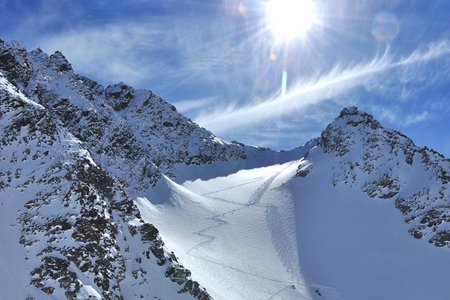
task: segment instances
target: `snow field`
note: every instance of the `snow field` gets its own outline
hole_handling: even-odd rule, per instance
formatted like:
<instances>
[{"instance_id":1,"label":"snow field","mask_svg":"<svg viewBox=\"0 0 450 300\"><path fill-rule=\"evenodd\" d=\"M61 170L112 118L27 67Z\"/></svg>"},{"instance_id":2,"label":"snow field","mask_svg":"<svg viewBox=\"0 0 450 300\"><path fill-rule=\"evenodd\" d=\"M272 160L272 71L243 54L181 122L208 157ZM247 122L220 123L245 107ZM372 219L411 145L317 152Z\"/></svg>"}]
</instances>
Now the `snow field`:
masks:
<instances>
[{"instance_id":1,"label":"snow field","mask_svg":"<svg viewBox=\"0 0 450 300\"><path fill-rule=\"evenodd\" d=\"M288 195L283 197L284 181L295 173L298 163L288 163L271 167L248 170L243 170L231 175L207 180L188 181L180 185L166 179L165 188L170 189L168 201L164 203L160 199L156 199L157 206L143 198L139 200L139 207L144 218L156 224L169 248L173 249L181 259L183 264L192 270L194 278L202 283L215 299L310 299L309 292L305 287L299 271L294 231L285 229L287 223L292 222L293 216L280 215L287 212L286 205L281 199L289 200ZM155 192L155 198L163 194L159 186Z\"/></svg>"}]
</instances>

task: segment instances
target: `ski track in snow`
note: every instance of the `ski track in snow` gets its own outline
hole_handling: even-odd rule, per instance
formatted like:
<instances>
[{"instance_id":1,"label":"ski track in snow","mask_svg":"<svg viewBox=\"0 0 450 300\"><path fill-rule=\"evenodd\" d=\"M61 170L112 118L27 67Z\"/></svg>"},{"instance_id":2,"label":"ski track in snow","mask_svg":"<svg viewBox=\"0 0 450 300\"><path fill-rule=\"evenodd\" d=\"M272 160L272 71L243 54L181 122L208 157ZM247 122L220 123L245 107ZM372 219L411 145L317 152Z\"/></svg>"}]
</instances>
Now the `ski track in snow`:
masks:
<instances>
[{"instance_id":1,"label":"ski track in snow","mask_svg":"<svg viewBox=\"0 0 450 300\"><path fill-rule=\"evenodd\" d=\"M202 194L201 195L211 199L242 206L213 216L206 219L216 222L216 224L192 233L207 239L190 248L186 253L192 257L242 273L254 277L276 283L284 284L282 288L273 293L267 300L273 299L277 296L281 294L286 290L294 287L293 283L248 272L238 268L197 255L195 255L195 251L200 248L212 244L217 238L216 236L207 234L205 232L221 227L230 223L222 219L226 216L241 210L256 207L264 208L266 211L266 220L269 226L272 240L276 250L279 255L282 262L287 271L295 276L299 274L298 266L294 268L287 260L295 254L289 243L288 238L281 228L277 225L277 221L280 217L275 206L270 204L260 204L261 200L277 177L284 171L292 165L291 164L277 172L262 183L252 194L244 204L216 197L210 195L244 186L255 182L263 180L265 176L258 177L251 181L245 183L214 191ZM299 283L305 287L307 286L302 283Z\"/></svg>"},{"instance_id":2,"label":"ski track in snow","mask_svg":"<svg viewBox=\"0 0 450 300\"><path fill-rule=\"evenodd\" d=\"M272 238L272 242L284 266L289 273L295 278L300 274L298 258L297 259L296 249L292 249L292 244L289 239L289 237L286 233L283 227L282 218L279 212L277 207L273 205L268 205L266 211L266 221Z\"/></svg>"},{"instance_id":3,"label":"ski track in snow","mask_svg":"<svg viewBox=\"0 0 450 300\"><path fill-rule=\"evenodd\" d=\"M286 286L281 289L268 298L267 300L269 300L273 299L277 296L283 293L284 291L290 289L288 288L292 288L292 285L287 285L289 286Z\"/></svg>"},{"instance_id":4,"label":"ski track in snow","mask_svg":"<svg viewBox=\"0 0 450 300\"><path fill-rule=\"evenodd\" d=\"M238 185L234 185L234 186L218 190L202 194L200 195L207 196L216 193L217 193L233 189L247 185L261 180L265 178L264 176L260 176L262 177L257 177L252 180ZM240 202L239 204L241 204Z\"/></svg>"},{"instance_id":5,"label":"ski track in snow","mask_svg":"<svg viewBox=\"0 0 450 300\"><path fill-rule=\"evenodd\" d=\"M271 177L265 181L264 182L250 197L248 201L245 205L248 206L253 206L259 203L264 195L267 191L275 179L282 171L278 172L277 173L277 174Z\"/></svg>"}]
</instances>

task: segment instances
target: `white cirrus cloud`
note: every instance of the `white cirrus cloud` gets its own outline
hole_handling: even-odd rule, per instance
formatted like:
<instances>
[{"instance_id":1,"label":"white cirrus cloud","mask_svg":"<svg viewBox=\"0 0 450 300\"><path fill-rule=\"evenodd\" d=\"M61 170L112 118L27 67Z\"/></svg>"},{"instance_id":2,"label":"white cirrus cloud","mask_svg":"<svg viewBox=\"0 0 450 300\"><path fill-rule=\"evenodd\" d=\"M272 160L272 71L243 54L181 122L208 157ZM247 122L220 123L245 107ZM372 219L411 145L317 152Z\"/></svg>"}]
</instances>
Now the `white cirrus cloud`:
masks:
<instances>
[{"instance_id":1,"label":"white cirrus cloud","mask_svg":"<svg viewBox=\"0 0 450 300\"><path fill-rule=\"evenodd\" d=\"M34 43L47 52L61 51L71 62L75 69L106 84L119 81L123 81L135 86L156 88L159 93L168 94L182 86L198 86L198 90L202 90L201 85L208 86L213 86L219 83L225 85L230 81L241 84L233 89L253 89L246 85L246 81L239 79L245 77L251 78L256 72L258 58L240 43L236 43L229 35L221 36L221 20L202 19L193 21L187 17L174 19L162 16L158 16L148 20L120 20L106 24L87 27L83 26L65 29L58 33L44 36ZM213 93L206 93L205 98ZM231 24L227 24L226 28L230 28Z\"/></svg>"},{"instance_id":2,"label":"white cirrus cloud","mask_svg":"<svg viewBox=\"0 0 450 300\"><path fill-rule=\"evenodd\" d=\"M274 97L266 100L257 105L250 105L238 107L231 111L226 112L218 110L216 114L209 113L198 116L194 121L222 136L238 128L251 128L258 124L263 124L269 120L290 115L310 106L334 99L358 87L375 84L379 81L383 81L387 73L408 68L444 57L450 56L450 42L446 40L441 40L424 47L420 47L409 55L397 59L387 51L382 56L376 57L371 61L344 68L338 65L328 73L308 80L299 81L285 96ZM423 114L409 118L405 124L410 125L425 120L428 115Z\"/></svg>"},{"instance_id":3,"label":"white cirrus cloud","mask_svg":"<svg viewBox=\"0 0 450 300\"><path fill-rule=\"evenodd\" d=\"M411 114L407 115L404 121L403 125L406 126L410 126L415 124L424 122L432 118L432 114L428 111L426 110L419 113Z\"/></svg>"}]
</instances>

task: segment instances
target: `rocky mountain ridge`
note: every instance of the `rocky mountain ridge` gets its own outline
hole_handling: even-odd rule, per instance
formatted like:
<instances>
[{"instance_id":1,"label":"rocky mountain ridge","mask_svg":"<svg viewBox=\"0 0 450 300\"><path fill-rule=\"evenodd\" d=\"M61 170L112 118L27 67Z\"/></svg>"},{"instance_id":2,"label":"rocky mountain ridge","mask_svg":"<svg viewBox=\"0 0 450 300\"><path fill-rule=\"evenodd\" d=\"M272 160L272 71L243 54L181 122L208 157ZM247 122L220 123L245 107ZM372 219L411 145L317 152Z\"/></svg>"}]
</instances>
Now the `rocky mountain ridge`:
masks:
<instances>
[{"instance_id":1,"label":"rocky mountain ridge","mask_svg":"<svg viewBox=\"0 0 450 300\"><path fill-rule=\"evenodd\" d=\"M370 197L395 201L395 205L404 216L406 223L410 225L409 233L417 239L427 239L429 243L439 247L450 247L450 232L449 228L450 216L450 160L437 152L426 147L417 147L413 141L398 131L383 127L372 115L360 111L355 107L350 107L342 110L340 114L322 133L320 138L315 142L324 153L333 157L338 167L333 167L333 186L341 185L359 188ZM307 176L308 168L303 168L298 171L298 176ZM310 152L318 150L313 148Z\"/></svg>"},{"instance_id":2,"label":"rocky mountain ridge","mask_svg":"<svg viewBox=\"0 0 450 300\"><path fill-rule=\"evenodd\" d=\"M268 151L265 149L245 146L241 144L222 141L209 132L177 112L175 107L149 91L135 89L123 83L112 85L105 88L96 82L75 73L71 65L59 51L49 56L39 49L28 52L17 43L9 44L0 40L0 67L5 77L31 100L44 106L54 118L77 138L85 144L96 162L100 164L107 172L121 180L129 192L148 189L155 185L162 173L172 176L174 164L180 163L193 164L203 164L221 160L246 158L249 153Z\"/></svg>"},{"instance_id":3,"label":"rocky mountain ridge","mask_svg":"<svg viewBox=\"0 0 450 300\"><path fill-rule=\"evenodd\" d=\"M26 252L22 266L28 274L29 281L23 289L28 299L44 299L46 294L57 298L80 299L131 299L168 297L172 299L184 299L184 294L199 299L210 299L210 295L197 282L192 280L190 271L179 264L175 255L166 249L155 227L142 221L138 210L125 190L128 183L124 178L136 173L134 166L141 168L138 173L143 179L138 181L151 185L159 175L159 171L148 158L143 155L144 150L133 137L131 130L106 104L91 103L84 96L95 102L94 95L102 89L97 83L73 74L70 64L60 53L48 56L39 50L29 53L15 44L0 43L0 138L1 142L0 195L2 202L2 213L13 214L9 230L5 230L4 234L18 235L18 241ZM110 125L113 129L109 136L106 131ZM18 213L14 218L15 207ZM58 91L66 93L61 96Z\"/></svg>"}]
</instances>

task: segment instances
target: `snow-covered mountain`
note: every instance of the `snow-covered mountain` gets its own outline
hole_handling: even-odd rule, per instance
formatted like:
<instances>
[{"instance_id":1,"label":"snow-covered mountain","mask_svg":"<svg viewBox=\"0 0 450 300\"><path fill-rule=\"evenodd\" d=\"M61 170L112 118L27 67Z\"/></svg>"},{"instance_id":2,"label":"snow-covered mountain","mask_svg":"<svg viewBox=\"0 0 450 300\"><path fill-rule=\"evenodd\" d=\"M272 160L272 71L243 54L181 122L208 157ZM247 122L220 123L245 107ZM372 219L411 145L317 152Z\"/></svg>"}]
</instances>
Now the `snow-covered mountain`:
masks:
<instances>
[{"instance_id":1,"label":"snow-covered mountain","mask_svg":"<svg viewBox=\"0 0 450 300\"><path fill-rule=\"evenodd\" d=\"M106 299L123 299L155 298L186 299L190 295L200 299L210 299L208 293L192 280L190 271L179 264L174 254L165 248L156 228L152 225L144 222L132 200L126 193L122 183L103 169L93 160L89 149L55 118L48 109L26 97L18 88L28 82L16 81L16 87L1 73L0 78L0 118L1 162L0 167L1 231L1 299L85 299L89 298ZM9 53L3 49L0 56L3 71L14 80L14 72L4 67L3 62L8 62Z\"/></svg>"},{"instance_id":2,"label":"snow-covered mountain","mask_svg":"<svg viewBox=\"0 0 450 300\"><path fill-rule=\"evenodd\" d=\"M49 56L39 49L27 52L20 44L0 41L0 239L0 290L2 299L224 299L446 299L450 293L447 280L450 276L450 161L431 149L418 147L401 133L384 127L370 115L355 108L346 108L317 138L294 150L281 152L224 141L177 112L176 108L150 91L135 89L123 83L104 87L92 80L77 74L60 51Z\"/></svg>"}]
</instances>

